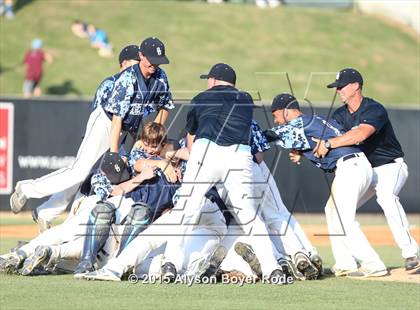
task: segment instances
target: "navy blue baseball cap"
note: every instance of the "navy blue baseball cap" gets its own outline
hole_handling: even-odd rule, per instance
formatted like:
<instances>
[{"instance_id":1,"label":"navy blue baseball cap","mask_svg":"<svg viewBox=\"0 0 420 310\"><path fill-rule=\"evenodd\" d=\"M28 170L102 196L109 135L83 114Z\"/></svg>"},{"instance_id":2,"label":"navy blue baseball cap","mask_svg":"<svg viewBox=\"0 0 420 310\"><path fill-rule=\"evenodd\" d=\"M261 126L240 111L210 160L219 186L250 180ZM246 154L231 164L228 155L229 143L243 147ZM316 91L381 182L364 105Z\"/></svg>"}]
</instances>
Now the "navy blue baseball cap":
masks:
<instances>
[{"instance_id":1,"label":"navy blue baseball cap","mask_svg":"<svg viewBox=\"0 0 420 310\"><path fill-rule=\"evenodd\" d=\"M361 85L363 85L363 80L362 76L356 69L350 68L346 68L337 73L336 80L332 83L326 86L329 88L341 88L349 84L358 82Z\"/></svg>"},{"instance_id":2,"label":"navy blue baseball cap","mask_svg":"<svg viewBox=\"0 0 420 310\"><path fill-rule=\"evenodd\" d=\"M200 78L203 79L214 78L217 80L224 81L230 83L234 85L236 84L236 74L232 67L227 64L223 63L217 63L211 68L209 73L200 75Z\"/></svg>"},{"instance_id":3,"label":"navy blue baseball cap","mask_svg":"<svg viewBox=\"0 0 420 310\"><path fill-rule=\"evenodd\" d=\"M100 169L106 176L112 184L118 184L126 181L130 179L130 175L127 167L125 163L119 154L114 152L108 152L104 154L103 159L101 163Z\"/></svg>"},{"instance_id":4,"label":"navy blue baseball cap","mask_svg":"<svg viewBox=\"0 0 420 310\"><path fill-rule=\"evenodd\" d=\"M140 46L140 51L147 59L151 64L156 65L165 64L169 64L169 60L166 56L165 53L165 47L162 41L155 37L149 37L142 42Z\"/></svg>"},{"instance_id":5,"label":"navy blue baseball cap","mask_svg":"<svg viewBox=\"0 0 420 310\"><path fill-rule=\"evenodd\" d=\"M271 111L273 112L277 110L288 109L299 109L299 104L295 97L290 94L286 93L282 93L282 94L277 95L273 100L271 107Z\"/></svg>"},{"instance_id":6,"label":"navy blue baseball cap","mask_svg":"<svg viewBox=\"0 0 420 310\"><path fill-rule=\"evenodd\" d=\"M119 55L119 64L122 64L123 61L128 60L140 60L139 55L139 47L136 45L128 45L122 49Z\"/></svg>"}]
</instances>

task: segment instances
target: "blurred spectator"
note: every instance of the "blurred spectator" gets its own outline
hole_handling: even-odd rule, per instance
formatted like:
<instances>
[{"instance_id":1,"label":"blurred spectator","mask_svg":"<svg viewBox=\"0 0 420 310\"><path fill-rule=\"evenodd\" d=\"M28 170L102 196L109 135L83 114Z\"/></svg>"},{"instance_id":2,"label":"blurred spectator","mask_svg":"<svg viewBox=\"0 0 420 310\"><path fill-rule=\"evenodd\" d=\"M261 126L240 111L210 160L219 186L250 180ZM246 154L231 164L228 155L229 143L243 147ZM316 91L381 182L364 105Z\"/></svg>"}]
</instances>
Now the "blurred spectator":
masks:
<instances>
[{"instance_id":1,"label":"blurred spectator","mask_svg":"<svg viewBox=\"0 0 420 310\"><path fill-rule=\"evenodd\" d=\"M0 15L4 15L6 19L10 20L14 19L13 4L13 0L0 0Z\"/></svg>"},{"instance_id":2,"label":"blurred spectator","mask_svg":"<svg viewBox=\"0 0 420 310\"><path fill-rule=\"evenodd\" d=\"M98 52L100 56L105 57L112 57L113 55L113 50L112 45L108 42L108 38L106 33L102 29L96 28L94 25L90 24L87 26L87 30L90 40L92 48L96 48L100 50Z\"/></svg>"},{"instance_id":3,"label":"blurred spectator","mask_svg":"<svg viewBox=\"0 0 420 310\"><path fill-rule=\"evenodd\" d=\"M24 58L23 62L26 66L26 71L25 80L23 86L23 93L25 98L28 98L32 96L40 96L42 93L40 86L40 82L42 77L43 71L43 62L46 61L50 64L53 62L53 58L51 54L42 50L42 41L39 39L33 39L31 46L31 50L27 51Z\"/></svg>"},{"instance_id":4,"label":"blurred spectator","mask_svg":"<svg viewBox=\"0 0 420 310\"><path fill-rule=\"evenodd\" d=\"M80 38L88 38L89 36L87 28L88 28L88 24L78 20L74 20L72 24L71 29L74 35L75 35Z\"/></svg>"}]
</instances>

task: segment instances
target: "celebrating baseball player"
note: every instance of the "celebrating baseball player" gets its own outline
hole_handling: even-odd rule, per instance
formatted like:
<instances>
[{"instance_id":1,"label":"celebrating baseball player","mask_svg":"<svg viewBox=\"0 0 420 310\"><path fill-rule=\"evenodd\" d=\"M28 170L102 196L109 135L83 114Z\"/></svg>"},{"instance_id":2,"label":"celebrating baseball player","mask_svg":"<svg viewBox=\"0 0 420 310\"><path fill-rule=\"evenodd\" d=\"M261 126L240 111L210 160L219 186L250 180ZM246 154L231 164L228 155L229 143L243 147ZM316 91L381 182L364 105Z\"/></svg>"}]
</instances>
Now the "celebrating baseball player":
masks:
<instances>
[{"instance_id":1,"label":"celebrating baseball player","mask_svg":"<svg viewBox=\"0 0 420 310\"><path fill-rule=\"evenodd\" d=\"M252 157L249 142L250 132L253 110L253 101L250 95L235 88L236 78L236 73L228 64L218 63L213 66L208 73L200 77L206 79L208 89L192 99L191 107L188 113L186 129L190 137L189 141L195 139L191 149L190 156L181 188L181 196L176 206L172 212L181 212L184 216L180 230L179 237L175 237L168 241L165 252L165 262L162 267L162 277L174 280L182 264L181 256L184 239L183 234L187 234L191 225L197 224L200 215L201 201L208 190L217 183L222 183L229 194L229 198L233 207L238 211L237 216L246 233L252 232L252 247L260 260L263 276L278 283L277 279L284 276L282 269L277 263L265 225L259 216L253 196L252 177Z\"/></svg>"},{"instance_id":2,"label":"celebrating baseball player","mask_svg":"<svg viewBox=\"0 0 420 310\"><path fill-rule=\"evenodd\" d=\"M67 190L64 194L66 196L70 193L74 194L82 181L86 178L94 164L104 153L108 148L113 152L118 152L121 132L125 131L132 135L136 136L143 117L157 111L156 121L162 123L167 119L168 110L174 108L166 74L159 66L170 62L165 54L165 46L159 39L152 37L146 39L141 43L139 53L140 63L121 72L115 81L109 99L105 101L103 105L97 104L95 109L90 115L85 134L74 163L70 166L59 170L37 179L21 181L16 184L15 192L11 195L10 202L12 211L17 214L24 206L29 198L40 198ZM63 199L61 195L59 200Z\"/></svg>"},{"instance_id":3,"label":"celebrating baseball player","mask_svg":"<svg viewBox=\"0 0 420 310\"><path fill-rule=\"evenodd\" d=\"M293 95L284 93L275 97L272 104L272 112L275 122L281 124L265 134L278 145L284 148L303 151L301 153L317 166L327 172L335 172L335 177L331 187L331 194L325 208L327 222L333 254L336 262L333 269L336 276L373 277L388 275L386 267L370 244L361 230L355 218L356 209L362 196L368 189L372 179L372 168L364 153L356 146L347 146L333 149L323 158L316 158L312 151L317 143L312 139L332 139L342 134L342 128L334 121L328 122L321 117L304 115L300 110L299 104ZM362 264L359 270L355 258Z\"/></svg>"},{"instance_id":4,"label":"celebrating baseball player","mask_svg":"<svg viewBox=\"0 0 420 310\"><path fill-rule=\"evenodd\" d=\"M96 106L103 106L109 98L113 87L114 82L122 71L131 66L138 63L139 59L139 50L137 45L128 45L121 50L119 57L120 73L107 78L103 81L101 83L97 89L92 105L92 111L91 113L92 121L88 122L89 126L86 131L92 133L96 129L91 127L95 125L94 118L102 119L102 117L97 115L100 110L99 108L96 112ZM40 232L42 232L51 226L51 221L60 215L72 201L77 199L78 195L77 193L80 187L80 183L78 183L73 186L63 191L53 194L48 200L33 211L33 218L38 224ZM84 149L88 148L90 143L96 143L94 140L95 136L88 135L83 139L88 142L82 142ZM16 207L11 209L15 212L19 212L21 204L17 209L16 204L12 204ZM84 159L86 150L79 154L79 158ZM99 125L101 122L97 121Z\"/></svg>"},{"instance_id":5,"label":"celebrating baseball player","mask_svg":"<svg viewBox=\"0 0 420 310\"><path fill-rule=\"evenodd\" d=\"M411 270L419 266L418 245L410 232L407 218L398 196L408 177L408 170L403 158L404 154L395 134L386 110L380 103L368 97L364 97L362 93L363 85L362 75L354 68L346 68L339 72L335 81L326 87L336 88L336 91L344 105L334 112L333 117L347 132L341 136L328 139L321 140L315 149L315 154L322 159L332 150L344 146L358 145L366 155L373 168L373 177L369 189L360 200L359 207L376 194L378 203L383 210L394 237L402 252L402 256L405 260L405 270Z\"/></svg>"}]
</instances>

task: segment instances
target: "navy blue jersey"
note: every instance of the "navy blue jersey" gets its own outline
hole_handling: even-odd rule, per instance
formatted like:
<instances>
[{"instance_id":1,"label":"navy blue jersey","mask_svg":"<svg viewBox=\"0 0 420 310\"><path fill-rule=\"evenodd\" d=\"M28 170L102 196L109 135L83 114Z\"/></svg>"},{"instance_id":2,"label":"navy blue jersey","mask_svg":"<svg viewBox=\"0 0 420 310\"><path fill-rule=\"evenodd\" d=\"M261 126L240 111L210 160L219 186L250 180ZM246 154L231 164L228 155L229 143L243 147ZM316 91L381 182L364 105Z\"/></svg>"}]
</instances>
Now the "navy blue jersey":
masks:
<instances>
[{"instance_id":1,"label":"navy blue jersey","mask_svg":"<svg viewBox=\"0 0 420 310\"><path fill-rule=\"evenodd\" d=\"M104 107L111 95L115 80L120 76L120 72L116 74L107 78L103 80L97 89L95 93L94 99L92 105L92 111L96 109L96 107L100 106Z\"/></svg>"},{"instance_id":2,"label":"navy blue jersey","mask_svg":"<svg viewBox=\"0 0 420 310\"><path fill-rule=\"evenodd\" d=\"M253 101L251 97L248 93L240 91L231 86L226 86L218 85L197 95L192 99L190 109L187 115L187 120L186 131L192 135L196 135L196 139L203 138L209 139L219 145L226 146L237 144L242 144L249 145L250 133L253 109Z\"/></svg>"},{"instance_id":3,"label":"navy blue jersey","mask_svg":"<svg viewBox=\"0 0 420 310\"><path fill-rule=\"evenodd\" d=\"M341 126L334 121L327 121L322 117L314 115L314 116L303 115L283 125L275 127L272 130L278 135L278 140L276 140L276 144L284 148L290 149L301 150L304 156L312 162L318 167L324 170L329 171L335 169L337 160L346 155L362 151L357 147L342 147L330 150L327 154L325 158L316 158L313 153L316 143L311 139L314 138L325 140L339 136L344 132Z\"/></svg>"},{"instance_id":4,"label":"navy blue jersey","mask_svg":"<svg viewBox=\"0 0 420 310\"><path fill-rule=\"evenodd\" d=\"M162 108L167 109L173 109L174 107L168 81L166 74L160 67L156 71L147 81L143 76L137 63L123 71L115 82L111 95L108 101L104 106L104 110L109 114L121 117L123 121L122 129L131 133L137 133L141 122L142 118Z\"/></svg>"},{"instance_id":5,"label":"navy blue jersey","mask_svg":"<svg viewBox=\"0 0 420 310\"><path fill-rule=\"evenodd\" d=\"M154 215L153 218L157 218L161 215L164 210L169 208L173 208L173 197L181 185L179 182L173 183L168 182L165 176L162 174L156 176L149 180L144 181L131 192L125 195L128 198L132 198L133 201L137 202L141 202L147 204Z\"/></svg>"},{"instance_id":6,"label":"navy blue jersey","mask_svg":"<svg viewBox=\"0 0 420 310\"><path fill-rule=\"evenodd\" d=\"M364 97L358 110L351 114L345 105L339 108L334 112L333 117L344 129L346 131L356 128L361 124L367 124L373 126L376 132L360 144L360 147L374 168L391 162L395 159L404 156L401 146L397 139L385 108L379 103L369 98Z\"/></svg>"}]
</instances>

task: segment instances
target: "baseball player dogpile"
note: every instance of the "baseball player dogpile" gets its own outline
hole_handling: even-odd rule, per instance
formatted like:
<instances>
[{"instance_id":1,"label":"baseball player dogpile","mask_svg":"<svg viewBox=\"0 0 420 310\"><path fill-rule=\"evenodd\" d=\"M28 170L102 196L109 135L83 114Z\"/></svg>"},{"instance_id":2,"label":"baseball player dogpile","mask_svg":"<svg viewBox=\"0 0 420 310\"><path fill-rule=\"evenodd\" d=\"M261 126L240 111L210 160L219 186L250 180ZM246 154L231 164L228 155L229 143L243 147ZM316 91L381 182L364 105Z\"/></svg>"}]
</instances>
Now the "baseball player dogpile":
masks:
<instances>
[{"instance_id":1,"label":"baseball player dogpile","mask_svg":"<svg viewBox=\"0 0 420 310\"><path fill-rule=\"evenodd\" d=\"M36 238L0 256L0 271L28 276L50 274L73 273L76 279L152 283L246 283L291 284L295 281L316 280L326 275L321 258L294 217L283 203L278 187L264 160L264 153L272 147L288 148L290 160L297 165L304 156L323 172L334 174L329 198L324 207L334 262L329 275L339 277L379 277L388 275L388 269L365 236L355 218L356 210L375 194L383 210L396 242L401 249L406 271L419 267L418 245L410 234L408 221L398 197L408 175L403 153L384 107L375 100L362 96L363 77L355 68L342 69L328 88L334 88L344 104L334 112L332 119L303 114L295 96L281 91L272 101L271 110L275 127L263 129L253 118L253 100L249 93L236 88L236 72L226 63L217 63L199 78L206 80L208 88L192 98L185 124L186 136L173 138L164 126L173 105L167 74L160 66L169 63L163 43L157 37L149 37L139 45L127 45L119 55L120 72L105 79L97 89L83 140L73 165L36 179L18 181L10 200L11 211L19 213L30 198L51 197L32 213L41 233ZM51 221L61 214L73 199L72 207L65 222L52 228ZM143 122L143 118L155 112L154 122ZM126 140L130 134L135 142L132 147Z\"/></svg>"}]
</instances>

